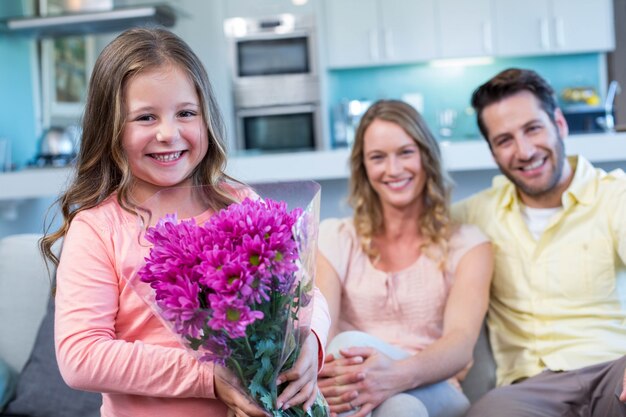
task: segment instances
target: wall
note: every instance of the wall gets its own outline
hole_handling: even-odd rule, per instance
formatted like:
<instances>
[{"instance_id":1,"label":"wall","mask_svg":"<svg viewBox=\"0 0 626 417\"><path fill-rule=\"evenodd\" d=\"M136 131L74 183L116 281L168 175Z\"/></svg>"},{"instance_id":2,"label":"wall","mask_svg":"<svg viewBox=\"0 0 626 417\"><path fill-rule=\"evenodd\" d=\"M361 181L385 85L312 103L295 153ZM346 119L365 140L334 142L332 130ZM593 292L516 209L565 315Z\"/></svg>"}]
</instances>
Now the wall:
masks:
<instances>
[{"instance_id":1,"label":"wall","mask_svg":"<svg viewBox=\"0 0 626 417\"><path fill-rule=\"evenodd\" d=\"M618 81L626 93L626 71L623 70L626 68L626 25L622 22L626 22L626 0L614 0L614 7L615 35L616 39L615 46L615 50L608 54L608 72L610 79ZM626 130L626 94L618 94L615 100L615 119L617 130Z\"/></svg>"},{"instance_id":2,"label":"wall","mask_svg":"<svg viewBox=\"0 0 626 417\"><path fill-rule=\"evenodd\" d=\"M423 115L434 133L437 133L437 113L444 109L454 109L457 113L457 123L452 140L462 140L479 136L474 116L469 107L469 102L473 89L487 80L501 70L511 67L520 67L534 69L550 82L558 94L564 88L570 86L593 86L601 95L606 87L604 54L591 53L587 54L498 59L479 65L467 65L437 66L430 63L385 67L339 70L329 71L328 92L331 109L343 99L359 99L374 100L386 98L401 99L406 93L421 93L424 98Z\"/></svg>"},{"instance_id":3,"label":"wall","mask_svg":"<svg viewBox=\"0 0 626 417\"><path fill-rule=\"evenodd\" d=\"M0 56L2 60L0 67L0 137L9 139L12 149L12 159L15 164L22 166L35 154L36 140L40 133L38 120L39 112L39 103L35 88L38 84L37 59L36 43L32 40L0 35ZM1 0L0 5L0 18L5 17L27 15L32 13L33 6L32 2L17 0Z\"/></svg>"}]
</instances>

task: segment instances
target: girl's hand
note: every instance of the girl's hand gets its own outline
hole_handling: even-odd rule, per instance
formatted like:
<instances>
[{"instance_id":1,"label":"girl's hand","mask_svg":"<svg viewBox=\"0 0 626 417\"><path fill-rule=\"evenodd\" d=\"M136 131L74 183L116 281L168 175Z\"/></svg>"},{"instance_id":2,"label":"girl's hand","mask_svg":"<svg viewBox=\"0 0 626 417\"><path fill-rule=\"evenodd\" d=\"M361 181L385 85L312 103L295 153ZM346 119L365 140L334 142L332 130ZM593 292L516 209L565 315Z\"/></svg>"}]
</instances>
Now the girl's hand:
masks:
<instances>
[{"instance_id":1,"label":"girl's hand","mask_svg":"<svg viewBox=\"0 0 626 417\"><path fill-rule=\"evenodd\" d=\"M230 371L224 367L215 364L214 371L214 389L217 398L225 403L229 410L228 417L269 417L270 415L253 401L244 391L238 378Z\"/></svg>"},{"instance_id":2,"label":"girl's hand","mask_svg":"<svg viewBox=\"0 0 626 417\"><path fill-rule=\"evenodd\" d=\"M373 348L363 347L354 347L340 351L345 360L359 358L364 363L351 365L350 370L352 377L346 379L347 384L327 388L323 391L330 405L332 397L334 403L338 396L345 400L348 392L356 391L356 396L352 395L347 405L343 402L331 406L331 411L335 414L355 410L351 417L364 417L384 401L397 393L403 391L400 385L402 381L401 373L397 366L398 362L393 360L381 352Z\"/></svg>"},{"instance_id":3,"label":"girl's hand","mask_svg":"<svg viewBox=\"0 0 626 417\"><path fill-rule=\"evenodd\" d=\"M298 358L292 368L280 374L277 380L277 385L290 381L289 383L277 399L276 407L279 409L287 409L294 405L302 404L302 408L306 410L310 409L316 398L317 394L318 350L318 340L314 333L310 332L304 342Z\"/></svg>"}]
</instances>

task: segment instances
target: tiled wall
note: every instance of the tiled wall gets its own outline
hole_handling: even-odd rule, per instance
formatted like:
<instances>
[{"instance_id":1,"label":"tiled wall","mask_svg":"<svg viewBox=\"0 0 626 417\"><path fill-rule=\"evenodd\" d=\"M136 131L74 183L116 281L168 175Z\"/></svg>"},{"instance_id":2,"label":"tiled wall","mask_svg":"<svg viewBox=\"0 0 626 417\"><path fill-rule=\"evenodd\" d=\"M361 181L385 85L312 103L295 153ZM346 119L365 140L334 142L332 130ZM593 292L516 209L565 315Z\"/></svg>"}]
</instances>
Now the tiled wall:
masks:
<instances>
[{"instance_id":1,"label":"tiled wall","mask_svg":"<svg viewBox=\"0 0 626 417\"><path fill-rule=\"evenodd\" d=\"M21 166L36 153L37 138L36 125L35 98L33 90L33 77L39 76L33 72L37 69L35 42L31 40L17 37L12 37L0 34L0 138L7 138L11 141L13 162ZM28 1L2 0L0 4L0 18L19 15L30 12L31 5Z\"/></svg>"},{"instance_id":2,"label":"tiled wall","mask_svg":"<svg viewBox=\"0 0 626 417\"><path fill-rule=\"evenodd\" d=\"M453 140L461 140L479 136L473 114L467 111L471 94L474 89L501 70L511 67L532 68L548 80L558 94L566 87L577 86L592 86L601 94L605 87L600 84L606 82L601 75L604 71L604 55L595 53L586 54L502 59L497 59L487 64L468 66L434 66L429 63L410 65L359 69L337 70L329 72L328 93L332 121L332 107L336 105L343 99L360 99L375 100L385 98L401 99L405 93L420 93L423 97L424 109L423 113L431 129L437 134L437 126L438 113L445 109L454 109L457 114Z\"/></svg>"}]
</instances>

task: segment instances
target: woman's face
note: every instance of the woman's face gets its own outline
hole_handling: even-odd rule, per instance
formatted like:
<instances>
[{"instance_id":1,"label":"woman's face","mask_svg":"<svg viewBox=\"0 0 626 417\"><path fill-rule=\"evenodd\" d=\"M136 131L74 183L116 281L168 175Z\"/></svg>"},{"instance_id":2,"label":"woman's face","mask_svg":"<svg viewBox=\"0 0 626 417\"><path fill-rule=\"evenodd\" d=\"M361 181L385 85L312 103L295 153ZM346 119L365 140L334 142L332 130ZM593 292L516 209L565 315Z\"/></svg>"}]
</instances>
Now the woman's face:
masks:
<instances>
[{"instance_id":1,"label":"woman's face","mask_svg":"<svg viewBox=\"0 0 626 417\"><path fill-rule=\"evenodd\" d=\"M127 111L122 140L122 146L128 160L131 173L135 181L133 196L139 203L161 189L179 185L189 185L191 181L191 174L206 155L208 147L208 135L199 100L193 83L183 71L173 64L145 71L130 79L125 90L125 100Z\"/></svg>"},{"instance_id":2,"label":"woman's face","mask_svg":"<svg viewBox=\"0 0 626 417\"><path fill-rule=\"evenodd\" d=\"M372 187L378 195L384 208L391 207L398 209L418 209L426 180L426 174L422 168L422 162L420 150L414 139L407 134L405 130L395 123L376 118L364 132L364 148L363 153L364 163L368 179Z\"/></svg>"}]
</instances>

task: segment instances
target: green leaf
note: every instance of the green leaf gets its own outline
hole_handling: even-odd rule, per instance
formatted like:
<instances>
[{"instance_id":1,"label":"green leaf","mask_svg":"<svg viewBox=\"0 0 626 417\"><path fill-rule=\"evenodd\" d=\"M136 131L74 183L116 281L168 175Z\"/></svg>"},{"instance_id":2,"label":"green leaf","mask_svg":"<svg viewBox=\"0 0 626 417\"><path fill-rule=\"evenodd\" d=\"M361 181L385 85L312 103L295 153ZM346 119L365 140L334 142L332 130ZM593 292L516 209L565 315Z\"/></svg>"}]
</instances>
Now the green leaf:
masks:
<instances>
[{"instance_id":1,"label":"green leaf","mask_svg":"<svg viewBox=\"0 0 626 417\"><path fill-rule=\"evenodd\" d=\"M260 403L264 406L266 410L274 410L274 406L272 397L270 393L266 391L260 395L259 398Z\"/></svg>"},{"instance_id":2,"label":"green leaf","mask_svg":"<svg viewBox=\"0 0 626 417\"><path fill-rule=\"evenodd\" d=\"M261 370L264 372L272 372L272 365L270 359L267 355L265 355L261 357Z\"/></svg>"},{"instance_id":3,"label":"green leaf","mask_svg":"<svg viewBox=\"0 0 626 417\"><path fill-rule=\"evenodd\" d=\"M256 345L256 349L255 358L258 358L266 354L271 354L271 352L277 348L276 344L273 340L267 339L266 339L259 341Z\"/></svg>"},{"instance_id":4,"label":"green leaf","mask_svg":"<svg viewBox=\"0 0 626 417\"><path fill-rule=\"evenodd\" d=\"M249 391L251 395L255 398L259 398L262 399L264 395L269 395L269 393L265 387L260 383L260 379L256 378L260 373L261 372L257 372L257 373L248 386ZM262 379L262 374L261 377Z\"/></svg>"}]
</instances>

